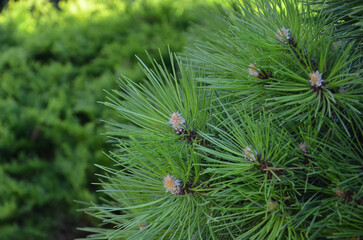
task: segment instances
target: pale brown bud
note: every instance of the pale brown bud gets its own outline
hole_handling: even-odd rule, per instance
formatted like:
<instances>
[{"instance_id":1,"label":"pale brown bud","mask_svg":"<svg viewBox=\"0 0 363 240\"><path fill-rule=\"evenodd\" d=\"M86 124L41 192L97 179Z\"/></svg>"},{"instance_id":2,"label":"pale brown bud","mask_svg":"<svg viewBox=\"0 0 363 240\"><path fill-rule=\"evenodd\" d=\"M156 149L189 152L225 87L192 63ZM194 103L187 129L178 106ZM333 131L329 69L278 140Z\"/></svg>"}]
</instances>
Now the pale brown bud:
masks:
<instances>
[{"instance_id":1,"label":"pale brown bud","mask_svg":"<svg viewBox=\"0 0 363 240\"><path fill-rule=\"evenodd\" d=\"M259 71L258 67L257 69L254 63L252 63L248 66L250 66L249 71L249 75L253 76L254 77L259 77L259 75L260 75L258 71Z\"/></svg>"},{"instance_id":2,"label":"pale brown bud","mask_svg":"<svg viewBox=\"0 0 363 240\"><path fill-rule=\"evenodd\" d=\"M183 192L183 182L174 177L169 174L163 179L164 186L167 192L171 192L174 195L181 195Z\"/></svg>"},{"instance_id":3,"label":"pale brown bud","mask_svg":"<svg viewBox=\"0 0 363 240\"><path fill-rule=\"evenodd\" d=\"M244 150L244 152L246 160L252 161L256 160L255 154L254 153L251 149L251 148L247 146Z\"/></svg>"},{"instance_id":4,"label":"pale brown bud","mask_svg":"<svg viewBox=\"0 0 363 240\"><path fill-rule=\"evenodd\" d=\"M324 80L322 78L322 74L318 73L320 72L318 71L314 72L309 74L310 78L310 80L309 81L312 87L318 87L322 86L322 84Z\"/></svg>"},{"instance_id":5,"label":"pale brown bud","mask_svg":"<svg viewBox=\"0 0 363 240\"><path fill-rule=\"evenodd\" d=\"M289 43L285 40L289 40L291 38L290 31L290 30L283 27L284 28L278 29L276 36L280 41L282 43L286 44Z\"/></svg>"},{"instance_id":6,"label":"pale brown bud","mask_svg":"<svg viewBox=\"0 0 363 240\"><path fill-rule=\"evenodd\" d=\"M307 153L308 152L307 147L308 146L304 143L300 143L298 146L299 150L300 150L304 153Z\"/></svg>"},{"instance_id":7,"label":"pale brown bud","mask_svg":"<svg viewBox=\"0 0 363 240\"><path fill-rule=\"evenodd\" d=\"M174 112L171 116L169 122L172 126L173 129L177 132L183 131L184 130L183 126L184 128L185 121L183 117L178 112Z\"/></svg>"}]
</instances>

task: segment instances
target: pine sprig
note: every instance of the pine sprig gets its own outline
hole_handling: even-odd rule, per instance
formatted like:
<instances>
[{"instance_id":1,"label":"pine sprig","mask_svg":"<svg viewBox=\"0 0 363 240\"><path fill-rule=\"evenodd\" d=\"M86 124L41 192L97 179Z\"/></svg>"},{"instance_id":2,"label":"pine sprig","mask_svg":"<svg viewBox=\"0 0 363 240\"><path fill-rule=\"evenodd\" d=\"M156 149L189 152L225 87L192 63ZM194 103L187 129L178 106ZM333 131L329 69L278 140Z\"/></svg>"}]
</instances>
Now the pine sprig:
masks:
<instances>
[{"instance_id":1,"label":"pine sprig","mask_svg":"<svg viewBox=\"0 0 363 240\"><path fill-rule=\"evenodd\" d=\"M212 94L209 91L198 88L199 84L196 81L196 73L188 71L184 67L182 62L176 60L180 74L180 80L173 64L172 69L172 73L169 73L167 68L163 61L161 65L150 59L154 70L150 69L141 61L141 65L149 81L146 85L137 84L125 77L120 82L120 88L123 90L115 91L109 94L109 102L104 103L107 106L113 108L123 117L135 125L152 133L166 135L172 133L172 128L170 123L170 119L173 113L180 113L185 120L185 130L188 130L205 129L208 111L208 107L212 98ZM120 126L122 131L127 131L127 127L115 124L115 127ZM174 57L170 53L170 61L174 63Z\"/></svg>"},{"instance_id":2,"label":"pine sprig","mask_svg":"<svg viewBox=\"0 0 363 240\"><path fill-rule=\"evenodd\" d=\"M346 45L337 48L333 32L333 25L327 23L332 20L324 14L317 15L306 5L300 5L291 1L278 1L272 2L258 1L254 4L240 4L240 12L230 16L225 25L225 29L217 29L221 32L214 33L210 37L211 44L207 46L199 44L198 55L194 54L197 63L206 62L212 66L208 68L209 74L199 81L210 85L210 88L222 90L229 89L244 103L248 102L256 105L266 101L269 109L278 113L278 117L290 120L304 120L310 115L319 116L327 116L332 121L337 122L349 132L347 125L352 120L356 122L361 118L362 95L361 90L362 76L353 69L349 71L351 64L360 58L360 54L351 50L352 45Z\"/></svg>"},{"instance_id":3,"label":"pine sprig","mask_svg":"<svg viewBox=\"0 0 363 240\"><path fill-rule=\"evenodd\" d=\"M353 50L354 43L339 44L334 36L335 27L332 16L313 11L310 5L293 0L276 1L258 0L236 4L224 14L224 18L210 24L215 30L202 36L210 42L200 42L183 61L171 55L172 68L168 69L165 64L151 60L151 68L140 62L149 81L142 85L125 78L120 81L121 90L111 93L107 104L132 124L113 124L114 131L109 133L116 144L116 149L110 155L116 165L112 168L101 167L106 174L100 175L102 190L108 196L103 205L88 208L89 213L103 220L106 226L99 229L86 229L94 233L90 239L304 239L349 238L362 236L363 209L362 174L363 159L362 134L362 77L355 64L362 54Z\"/></svg>"}]
</instances>

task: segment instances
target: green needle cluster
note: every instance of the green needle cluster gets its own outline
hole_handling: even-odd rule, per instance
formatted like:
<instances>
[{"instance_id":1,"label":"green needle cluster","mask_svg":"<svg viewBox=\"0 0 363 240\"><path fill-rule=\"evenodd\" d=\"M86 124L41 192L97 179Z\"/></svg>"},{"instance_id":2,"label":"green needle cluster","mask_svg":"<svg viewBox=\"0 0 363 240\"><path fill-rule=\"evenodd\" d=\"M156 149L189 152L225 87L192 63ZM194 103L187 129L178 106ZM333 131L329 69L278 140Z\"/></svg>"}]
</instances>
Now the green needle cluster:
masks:
<instances>
[{"instance_id":1,"label":"green needle cluster","mask_svg":"<svg viewBox=\"0 0 363 240\"><path fill-rule=\"evenodd\" d=\"M339 15L330 14L331 8L319 7L318 3L302 2L294 0L258 0L233 3L232 9L223 10L222 17L206 17L207 23L194 39L199 39L181 59L170 53L171 69L151 59L153 67L149 69L141 60L141 66L149 80L142 86L125 77L120 80L120 88L110 93L107 105L129 121L130 125L110 123L112 130L108 134L116 146L110 157L115 163L114 167L104 169L100 184L103 192L107 194L103 205L95 205L87 209L90 214L101 219L105 225L97 229L84 229L91 232L89 239L303 239L359 239L363 234L363 207L362 86L363 82L359 65L362 54L357 49L357 40L341 37L341 30L347 29L347 37L356 35L340 24Z\"/></svg>"}]
</instances>

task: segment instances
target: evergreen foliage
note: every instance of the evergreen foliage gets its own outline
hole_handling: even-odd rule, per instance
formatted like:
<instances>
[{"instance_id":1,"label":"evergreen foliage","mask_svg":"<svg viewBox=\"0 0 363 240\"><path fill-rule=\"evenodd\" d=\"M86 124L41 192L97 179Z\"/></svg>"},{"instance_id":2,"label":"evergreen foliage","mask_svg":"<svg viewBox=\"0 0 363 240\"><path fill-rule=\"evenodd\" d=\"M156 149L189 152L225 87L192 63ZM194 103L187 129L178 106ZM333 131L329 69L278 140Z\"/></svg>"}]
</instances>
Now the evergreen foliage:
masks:
<instances>
[{"instance_id":1,"label":"evergreen foliage","mask_svg":"<svg viewBox=\"0 0 363 240\"><path fill-rule=\"evenodd\" d=\"M362 53L355 48L359 42L341 36L356 36L338 20L339 9L335 9L332 16L326 8L316 9L310 3L293 0L257 0L233 4L233 10L224 11L222 18L205 26L200 42L181 60L171 53L172 70L166 67L164 62L151 59L152 67L140 62L149 82L138 84L124 76L120 81L120 89L109 93L109 99L105 104L130 121L131 125L110 123L113 128L108 134L117 148L108 155L115 163L113 167L101 167L104 171L100 184L107 196L102 204L94 204L85 211L102 220L104 225L99 228L83 228L92 232L88 239L324 239L359 239L363 234L363 206L362 87L363 81L360 68Z\"/></svg>"},{"instance_id":2,"label":"evergreen foliage","mask_svg":"<svg viewBox=\"0 0 363 240\"><path fill-rule=\"evenodd\" d=\"M76 232L76 226L95 225L95 220L76 210L80 207L73 200L87 201L95 201L94 193L96 188L91 183L97 181L94 174L96 170L95 163L105 165L110 163L102 152L108 149L105 137L101 135L104 131L100 119L111 119L116 118L113 113L96 102L104 100L104 93L99 89L110 89L116 86L115 78L122 72L133 76L135 81L142 82L145 74L139 69L135 54L142 56L147 49L153 57L159 57L158 48L163 49L160 57L168 56L167 45L174 51L180 51L185 42L184 32L192 22L200 21L193 9L199 7L204 1L121 1L117 0L103 1L93 0L59 1L59 10L46 0L12 1L0 14L0 203L0 240L71 239L84 232Z\"/></svg>"}]
</instances>

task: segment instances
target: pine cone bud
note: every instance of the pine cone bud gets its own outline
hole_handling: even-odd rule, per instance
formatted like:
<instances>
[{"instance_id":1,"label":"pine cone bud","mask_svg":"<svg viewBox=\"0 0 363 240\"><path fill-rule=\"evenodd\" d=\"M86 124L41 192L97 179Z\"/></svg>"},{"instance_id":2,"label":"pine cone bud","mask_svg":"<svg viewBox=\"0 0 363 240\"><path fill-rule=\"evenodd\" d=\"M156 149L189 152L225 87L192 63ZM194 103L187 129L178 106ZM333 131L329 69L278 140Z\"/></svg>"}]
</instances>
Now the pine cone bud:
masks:
<instances>
[{"instance_id":1,"label":"pine cone bud","mask_svg":"<svg viewBox=\"0 0 363 240\"><path fill-rule=\"evenodd\" d=\"M171 192L171 194L176 195L181 195L183 192L183 182L174 177L169 174L164 178L164 180L163 181L166 192Z\"/></svg>"},{"instance_id":2,"label":"pine cone bud","mask_svg":"<svg viewBox=\"0 0 363 240\"><path fill-rule=\"evenodd\" d=\"M278 29L276 36L280 41L281 43L288 44L288 41L285 40L289 40L291 37L290 30L283 27L284 28Z\"/></svg>"},{"instance_id":3,"label":"pine cone bud","mask_svg":"<svg viewBox=\"0 0 363 240\"><path fill-rule=\"evenodd\" d=\"M312 87L318 87L322 86L322 82L324 81L321 76L323 75L318 72L320 71L317 71L309 74L310 78L310 80L309 81Z\"/></svg>"},{"instance_id":4,"label":"pine cone bud","mask_svg":"<svg viewBox=\"0 0 363 240\"><path fill-rule=\"evenodd\" d=\"M184 127L185 121L183 117L178 112L174 112L171 116L169 122L172 126L172 128L177 132L175 133L180 134L184 132L185 131Z\"/></svg>"}]
</instances>

